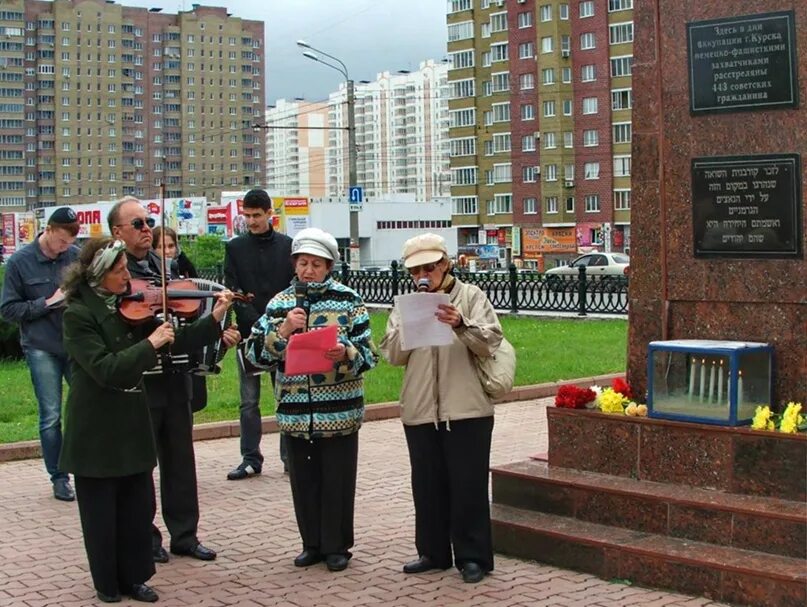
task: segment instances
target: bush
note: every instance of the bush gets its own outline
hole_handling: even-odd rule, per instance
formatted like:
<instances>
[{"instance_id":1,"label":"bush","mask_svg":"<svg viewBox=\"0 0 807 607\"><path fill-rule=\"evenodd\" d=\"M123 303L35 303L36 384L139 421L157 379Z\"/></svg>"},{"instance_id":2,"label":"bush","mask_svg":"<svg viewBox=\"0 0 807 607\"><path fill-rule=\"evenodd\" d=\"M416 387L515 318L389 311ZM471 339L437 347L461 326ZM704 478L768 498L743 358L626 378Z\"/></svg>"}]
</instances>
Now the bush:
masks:
<instances>
[{"instance_id":1,"label":"bush","mask_svg":"<svg viewBox=\"0 0 807 607\"><path fill-rule=\"evenodd\" d=\"M218 235L201 235L193 239L184 237L180 239L182 249L189 258L196 268L211 268L223 264L225 243Z\"/></svg>"}]
</instances>

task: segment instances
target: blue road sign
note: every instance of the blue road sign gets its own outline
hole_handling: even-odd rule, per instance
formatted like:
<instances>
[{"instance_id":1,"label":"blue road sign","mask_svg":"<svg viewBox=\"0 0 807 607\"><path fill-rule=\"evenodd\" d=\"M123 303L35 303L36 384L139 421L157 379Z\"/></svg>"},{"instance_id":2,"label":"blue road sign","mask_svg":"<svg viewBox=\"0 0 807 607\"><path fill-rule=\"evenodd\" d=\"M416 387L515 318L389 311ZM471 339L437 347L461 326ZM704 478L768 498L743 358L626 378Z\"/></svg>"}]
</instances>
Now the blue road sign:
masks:
<instances>
[{"instance_id":1,"label":"blue road sign","mask_svg":"<svg viewBox=\"0 0 807 607\"><path fill-rule=\"evenodd\" d=\"M363 188L360 186L349 186L349 202L350 210L353 211L354 210L359 211L362 209L363 195Z\"/></svg>"}]
</instances>

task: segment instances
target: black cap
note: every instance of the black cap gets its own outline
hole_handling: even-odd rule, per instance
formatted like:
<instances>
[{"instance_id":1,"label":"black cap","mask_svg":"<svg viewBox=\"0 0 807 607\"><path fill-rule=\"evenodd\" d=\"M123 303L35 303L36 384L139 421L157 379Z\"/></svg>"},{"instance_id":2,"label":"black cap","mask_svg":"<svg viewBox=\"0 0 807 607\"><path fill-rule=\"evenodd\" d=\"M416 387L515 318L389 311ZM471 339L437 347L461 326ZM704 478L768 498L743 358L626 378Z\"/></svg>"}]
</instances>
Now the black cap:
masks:
<instances>
[{"instance_id":1,"label":"black cap","mask_svg":"<svg viewBox=\"0 0 807 607\"><path fill-rule=\"evenodd\" d=\"M65 225L77 223L77 215L74 210L68 207L60 207L52 213L48 221L48 225Z\"/></svg>"}]
</instances>

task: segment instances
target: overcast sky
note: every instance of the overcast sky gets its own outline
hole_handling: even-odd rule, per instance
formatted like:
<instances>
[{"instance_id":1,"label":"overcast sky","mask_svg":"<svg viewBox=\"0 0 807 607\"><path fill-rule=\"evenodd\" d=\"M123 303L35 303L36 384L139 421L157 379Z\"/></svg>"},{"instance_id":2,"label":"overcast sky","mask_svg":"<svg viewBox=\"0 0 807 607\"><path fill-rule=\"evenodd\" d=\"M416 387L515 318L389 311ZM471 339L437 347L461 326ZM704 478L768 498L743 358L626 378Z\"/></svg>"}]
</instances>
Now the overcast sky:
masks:
<instances>
[{"instance_id":1,"label":"overcast sky","mask_svg":"<svg viewBox=\"0 0 807 607\"><path fill-rule=\"evenodd\" d=\"M267 104L279 98L292 99L297 96L313 101L326 99L329 92L336 91L343 78L338 72L303 57L295 42L300 38L345 62L352 80L374 80L381 71L416 70L420 62L429 59L441 60L446 54L446 0L230 0L198 3L205 5L226 7L236 17L265 21ZM118 0L125 6L159 7L170 13L191 9L192 2L185 0Z\"/></svg>"}]
</instances>

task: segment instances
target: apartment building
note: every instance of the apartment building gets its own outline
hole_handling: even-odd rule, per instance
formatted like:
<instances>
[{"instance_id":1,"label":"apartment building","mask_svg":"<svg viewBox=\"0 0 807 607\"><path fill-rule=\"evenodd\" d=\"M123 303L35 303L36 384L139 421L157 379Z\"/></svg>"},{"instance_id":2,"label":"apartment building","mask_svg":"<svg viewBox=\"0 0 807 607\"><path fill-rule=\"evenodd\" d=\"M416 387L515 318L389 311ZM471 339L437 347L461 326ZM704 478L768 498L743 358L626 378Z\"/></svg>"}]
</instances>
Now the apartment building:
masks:
<instances>
[{"instance_id":1,"label":"apartment building","mask_svg":"<svg viewBox=\"0 0 807 607\"><path fill-rule=\"evenodd\" d=\"M323 102L309 102L302 100L289 101L281 99L265 111L266 149L266 186L269 191L292 195L298 194L313 197L322 197L328 195L327 170L327 159L329 136L328 118L329 114L329 105Z\"/></svg>"},{"instance_id":2,"label":"apartment building","mask_svg":"<svg viewBox=\"0 0 807 607\"><path fill-rule=\"evenodd\" d=\"M192 10L166 15L159 9L132 8L104 0L5 0L0 7L0 99L0 206L23 209L115 199L128 194L143 198L160 196L162 183L167 197L200 196L217 199L221 191L262 183L265 171L262 133L252 129L263 108L264 83L263 22L242 20L227 13L227 8L192 5Z\"/></svg>"},{"instance_id":3,"label":"apartment building","mask_svg":"<svg viewBox=\"0 0 807 607\"><path fill-rule=\"evenodd\" d=\"M373 82L363 81L355 85L355 114L357 157L357 184L364 187L365 195L371 198L389 194L413 194L418 202L449 195L448 120L448 64L428 59L420 63L417 71L383 72ZM345 195L349 185L346 89L343 85L340 90L330 95L328 163L326 175L329 195Z\"/></svg>"},{"instance_id":4,"label":"apartment building","mask_svg":"<svg viewBox=\"0 0 807 607\"><path fill-rule=\"evenodd\" d=\"M462 252L470 257L488 255L487 265L514 262L539 269L565 263L581 251L629 251L630 225L631 82L633 27L633 0L450 0L447 14L451 96L449 103L453 215ZM492 261L491 248L498 249Z\"/></svg>"}]
</instances>

